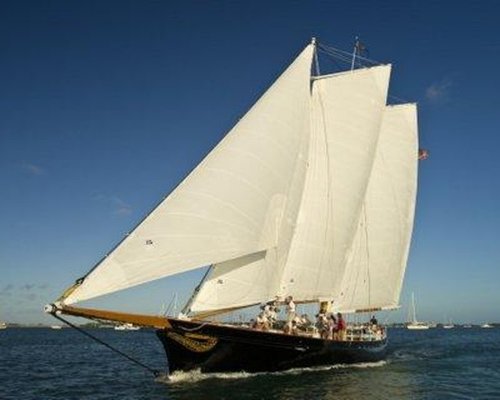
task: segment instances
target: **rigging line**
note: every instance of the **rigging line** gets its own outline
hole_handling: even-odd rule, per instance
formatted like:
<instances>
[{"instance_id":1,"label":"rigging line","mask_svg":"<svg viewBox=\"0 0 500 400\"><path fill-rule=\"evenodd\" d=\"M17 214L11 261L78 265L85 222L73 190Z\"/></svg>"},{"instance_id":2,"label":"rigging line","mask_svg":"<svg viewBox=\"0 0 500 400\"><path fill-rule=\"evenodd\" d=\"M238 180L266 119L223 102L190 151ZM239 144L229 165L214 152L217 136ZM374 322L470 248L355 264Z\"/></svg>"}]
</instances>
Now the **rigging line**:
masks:
<instances>
[{"instance_id":1,"label":"rigging line","mask_svg":"<svg viewBox=\"0 0 500 400\"><path fill-rule=\"evenodd\" d=\"M333 58L337 58L349 64L353 63L352 62L352 54L350 58L340 53L333 52L329 51L321 50L321 52ZM356 65L362 65L362 61L364 61L368 64L377 64L361 59L356 59L355 61Z\"/></svg>"},{"instance_id":2,"label":"rigging line","mask_svg":"<svg viewBox=\"0 0 500 400\"><path fill-rule=\"evenodd\" d=\"M400 97L394 95L388 94L388 97L394 99L403 103L409 103L410 101Z\"/></svg>"},{"instance_id":3,"label":"rigging line","mask_svg":"<svg viewBox=\"0 0 500 400\"><path fill-rule=\"evenodd\" d=\"M109 349L113 351L139 366L149 371L156 377L160 375L159 371L150 367L146 365L134 358L128 355L100 339L86 331L58 315L55 312L50 314L57 319L86 336L101 344Z\"/></svg>"},{"instance_id":4,"label":"rigging line","mask_svg":"<svg viewBox=\"0 0 500 400\"><path fill-rule=\"evenodd\" d=\"M329 52L322 50L320 50L321 53L329 56L333 59L337 59L346 63L350 63L351 62L346 56L339 54Z\"/></svg>"},{"instance_id":5,"label":"rigging line","mask_svg":"<svg viewBox=\"0 0 500 400\"><path fill-rule=\"evenodd\" d=\"M330 60L335 66L337 68L342 71L343 67L335 57L331 57L327 59Z\"/></svg>"},{"instance_id":6,"label":"rigging line","mask_svg":"<svg viewBox=\"0 0 500 400\"><path fill-rule=\"evenodd\" d=\"M322 51L322 53L328 55L332 60L336 60L336 59L346 64L352 65L352 59L353 58L349 59L345 56L338 54L333 54L328 52ZM357 67L365 67L365 66L360 60L356 59L354 65Z\"/></svg>"},{"instance_id":7,"label":"rigging line","mask_svg":"<svg viewBox=\"0 0 500 400\"><path fill-rule=\"evenodd\" d=\"M351 59L352 57L352 53L350 52L344 51L334 47L329 46L322 44L318 44L319 47L325 51L327 51L339 53L344 55ZM376 60L365 57L358 55L356 57L370 63L377 64L382 64L382 63Z\"/></svg>"},{"instance_id":8,"label":"rigging line","mask_svg":"<svg viewBox=\"0 0 500 400\"><path fill-rule=\"evenodd\" d=\"M176 302L176 299L177 293L175 293L170 302L164 313L161 314L164 316L168 316L170 312L171 311L175 311L173 305L174 307L174 302ZM174 317L176 316L174 315L173 315Z\"/></svg>"},{"instance_id":9,"label":"rigging line","mask_svg":"<svg viewBox=\"0 0 500 400\"><path fill-rule=\"evenodd\" d=\"M215 265L213 264L208 267L208 268L199 283L195 288L191 296L188 300L186 304L184 306L181 311L182 314L187 315L190 313L191 306L192 306L208 277L211 271L215 269Z\"/></svg>"}]
</instances>

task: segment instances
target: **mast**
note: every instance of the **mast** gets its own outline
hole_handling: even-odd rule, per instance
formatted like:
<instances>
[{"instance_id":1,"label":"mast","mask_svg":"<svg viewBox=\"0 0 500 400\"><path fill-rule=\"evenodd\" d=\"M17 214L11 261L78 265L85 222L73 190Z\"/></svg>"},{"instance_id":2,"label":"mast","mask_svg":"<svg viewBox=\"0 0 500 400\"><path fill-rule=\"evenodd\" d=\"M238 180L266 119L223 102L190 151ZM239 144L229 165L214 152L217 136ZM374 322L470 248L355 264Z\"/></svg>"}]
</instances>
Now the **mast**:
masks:
<instances>
[{"instance_id":1,"label":"mast","mask_svg":"<svg viewBox=\"0 0 500 400\"><path fill-rule=\"evenodd\" d=\"M316 44L316 38L314 37L312 37L311 42L311 44L314 48L314 61L316 76L321 76L319 64L318 55Z\"/></svg>"},{"instance_id":2,"label":"mast","mask_svg":"<svg viewBox=\"0 0 500 400\"><path fill-rule=\"evenodd\" d=\"M412 321L410 322L417 323L416 314L416 310L415 301L414 292L412 292Z\"/></svg>"},{"instance_id":3,"label":"mast","mask_svg":"<svg viewBox=\"0 0 500 400\"><path fill-rule=\"evenodd\" d=\"M351 67L351 71L354 70L355 64L356 55L358 51L359 47L359 38L360 37L356 36L353 51Z\"/></svg>"}]
</instances>

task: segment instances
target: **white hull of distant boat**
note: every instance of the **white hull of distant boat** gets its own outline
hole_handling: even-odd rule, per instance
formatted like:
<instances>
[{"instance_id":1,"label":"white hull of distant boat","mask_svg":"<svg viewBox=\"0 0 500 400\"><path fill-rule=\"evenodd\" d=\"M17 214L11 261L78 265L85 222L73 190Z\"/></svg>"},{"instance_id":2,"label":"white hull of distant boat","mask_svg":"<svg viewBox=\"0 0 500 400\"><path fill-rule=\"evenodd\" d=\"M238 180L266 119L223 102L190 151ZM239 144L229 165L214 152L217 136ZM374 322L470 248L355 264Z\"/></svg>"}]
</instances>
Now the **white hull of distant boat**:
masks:
<instances>
[{"instance_id":1,"label":"white hull of distant boat","mask_svg":"<svg viewBox=\"0 0 500 400\"><path fill-rule=\"evenodd\" d=\"M486 329L493 328L493 326L489 324L486 323L486 324L481 325L481 329L482 328Z\"/></svg>"},{"instance_id":2,"label":"white hull of distant boat","mask_svg":"<svg viewBox=\"0 0 500 400\"><path fill-rule=\"evenodd\" d=\"M1 322L0 323L0 330L3 330L7 328L7 325L5 323Z\"/></svg>"},{"instance_id":3,"label":"white hull of distant boat","mask_svg":"<svg viewBox=\"0 0 500 400\"><path fill-rule=\"evenodd\" d=\"M121 331L136 331L140 329L140 327L132 325L133 324L125 323L127 324L118 325L114 327L114 330Z\"/></svg>"},{"instance_id":4,"label":"white hull of distant boat","mask_svg":"<svg viewBox=\"0 0 500 400\"><path fill-rule=\"evenodd\" d=\"M411 323L407 325L407 329L412 330L427 330L430 328L429 325L428 325L424 323Z\"/></svg>"},{"instance_id":5,"label":"white hull of distant boat","mask_svg":"<svg viewBox=\"0 0 500 400\"><path fill-rule=\"evenodd\" d=\"M52 324L51 329L55 330L59 330L62 329L62 326L58 325L53 325Z\"/></svg>"},{"instance_id":6,"label":"white hull of distant boat","mask_svg":"<svg viewBox=\"0 0 500 400\"><path fill-rule=\"evenodd\" d=\"M453 329L455 326L452 324L446 324L448 325L443 325L443 329Z\"/></svg>"}]
</instances>

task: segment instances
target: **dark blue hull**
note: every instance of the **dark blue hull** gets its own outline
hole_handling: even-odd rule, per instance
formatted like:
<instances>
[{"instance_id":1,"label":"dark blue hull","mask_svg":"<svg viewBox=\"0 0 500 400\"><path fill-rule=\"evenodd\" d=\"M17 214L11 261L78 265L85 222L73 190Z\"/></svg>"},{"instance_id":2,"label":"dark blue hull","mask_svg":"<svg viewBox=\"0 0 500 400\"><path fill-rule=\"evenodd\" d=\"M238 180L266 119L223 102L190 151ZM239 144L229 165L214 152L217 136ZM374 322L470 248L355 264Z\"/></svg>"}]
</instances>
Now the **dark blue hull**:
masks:
<instances>
[{"instance_id":1,"label":"dark blue hull","mask_svg":"<svg viewBox=\"0 0 500 400\"><path fill-rule=\"evenodd\" d=\"M253 372L286 370L293 368L327 365L379 361L385 358L387 340L371 341L334 341L304 336L296 336L217 324L171 319L172 327L164 330L158 330L157 334L163 344L167 354L170 373L179 370L186 371L198 369L202 372L233 372L242 371Z\"/></svg>"}]
</instances>

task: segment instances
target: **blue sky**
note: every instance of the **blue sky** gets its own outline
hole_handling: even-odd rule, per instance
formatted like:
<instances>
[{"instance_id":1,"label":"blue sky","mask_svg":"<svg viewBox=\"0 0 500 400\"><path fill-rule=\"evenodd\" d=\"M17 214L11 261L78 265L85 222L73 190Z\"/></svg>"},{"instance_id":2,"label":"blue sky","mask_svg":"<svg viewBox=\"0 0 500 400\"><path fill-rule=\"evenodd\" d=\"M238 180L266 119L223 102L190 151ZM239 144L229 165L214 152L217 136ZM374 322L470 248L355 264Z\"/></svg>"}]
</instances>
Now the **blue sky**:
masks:
<instances>
[{"instance_id":1,"label":"blue sky","mask_svg":"<svg viewBox=\"0 0 500 400\"><path fill-rule=\"evenodd\" d=\"M84 273L129 230L212 148L314 35L323 43L349 51L355 35L360 35L375 60L393 62L391 94L419 103L421 142L432 154L421 166L416 225L402 299L404 307L412 290L416 292L421 319L468 321L500 321L500 178L499 64L500 60L499 7L494 1L468 2L385 1L231 2L113 2L13 1L0 4L0 187L0 319L15 322L51 322L40 312L42 305L55 299L67 286ZM97 304L156 313L177 292L182 303L200 275L199 271L122 293ZM404 309L390 317L394 321L406 315Z\"/></svg>"}]
</instances>

